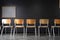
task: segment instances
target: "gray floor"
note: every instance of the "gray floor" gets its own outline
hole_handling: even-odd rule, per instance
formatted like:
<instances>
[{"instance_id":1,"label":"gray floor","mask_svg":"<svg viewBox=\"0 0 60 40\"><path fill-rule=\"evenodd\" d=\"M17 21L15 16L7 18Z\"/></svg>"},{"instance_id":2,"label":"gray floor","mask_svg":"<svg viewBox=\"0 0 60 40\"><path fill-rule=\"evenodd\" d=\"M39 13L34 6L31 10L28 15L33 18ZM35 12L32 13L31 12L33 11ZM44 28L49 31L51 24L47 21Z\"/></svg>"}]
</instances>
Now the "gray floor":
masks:
<instances>
[{"instance_id":1,"label":"gray floor","mask_svg":"<svg viewBox=\"0 0 60 40\"><path fill-rule=\"evenodd\" d=\"M32 35L30 36L31 35L27 36L25 35L23 36L19 34L20 35L13 35L15 36L9 35L5 35L1 36L0 34L0 40L55 40L60 40L60 36L55 36L54 39L53 39L52 35L51 37L45 36L40 36L40 37Z\"/></svg>"}]
</instances>

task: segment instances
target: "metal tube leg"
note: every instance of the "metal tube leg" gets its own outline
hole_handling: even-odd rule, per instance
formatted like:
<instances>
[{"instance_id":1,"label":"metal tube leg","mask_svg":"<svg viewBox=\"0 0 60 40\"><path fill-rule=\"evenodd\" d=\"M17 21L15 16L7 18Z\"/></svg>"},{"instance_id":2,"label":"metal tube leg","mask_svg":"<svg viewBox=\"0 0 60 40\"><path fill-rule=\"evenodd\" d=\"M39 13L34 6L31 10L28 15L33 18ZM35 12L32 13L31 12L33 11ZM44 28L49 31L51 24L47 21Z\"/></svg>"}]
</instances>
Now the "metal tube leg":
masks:
<instances>
[{"instance_id":1,"label":"metal tube leg","mask_svg":"<svg viewBox=\"0 0 60 40\"><path fill-rule=\"evenodd\" d=\"M10 34L12 35L12 27L11 30Z\"/></svg>"},{"instance_id":2,"label":"metal tube leg","mask_svg":"<svg viewBox=\"0 0 60 40\"><path fill-rule=\"evenodd\" d=\"M46 29L46 36L47 34L47 27Z\"/></svg>"},{"instance_id":3,"label":"metal tube leg","mask_svg":"<svg viewBox=\"0 0 60 40\"><path fill-rule=\"evenodd\" d=\"M35 38L37 36L36 33L36 27L35 30Z\"/></svg>"},{"instance_id":4,"label":"metal tube leg","mask_svg":"<svg viewBox=\"0 0 60 40\"><path fill-rule=\"evenodd\" d=\"M5 29L5 35L6 33L6 27Z\"/></svg>"},{"instance_id":5,"label":"metal tube leg","mask_svg":"<svg viewBox=\"0 0 60 40\"><path fill-rule=\"evenodd\" d=\"M27 35L27 27L26 29L26 37Z\"/></svg>"},{"instance_id":6,"label":"metal tube leg","mask_svg":"<svg viewBox=\"0 0 60 40\"><path fill-rule=\"evenodd\" d=\"M40 28L38 28L38 39L40 39Z\"/></svg>"},{"instance_id":7,"label":"metal tube leg","mask_svg":"<svg viewBox=\"0 0 60 40\"><path fill-rule=\"evenodd\" d=\"M35 35L36 40L37 40L37 32L36 31L37 31L35 26Z\"/></svg>"},{"instance_id":8,"label":"metal tube leg","mask_svg":"<svg viewBox=\"0 0 60 40\"><path fill-rule=\"evenodd\" d=\"M13 35L13 39L15 39L15 29L17 28L14 28Z\"/></svg>"},{"instance_id":9,"label":"metal tube leg","mask_svg":"<svg viewBox=\"0 0 60 40\"><path fill-rule=\"evenodd\" d=\"M17 27L16 29L16 35L17 33Z\"/></svg>"},{"instance_id":10,"label":"metal tube leg","mask_svg":"<svg viewBox=\"0 0 60 40\"><path fill-rule=\"evenodd\" d=\"M11 40L12 36L11 38L12 34L12 29L11 27L10 36L10 40Z\"/></svg>"},{"instance_id":11,"label":"metal tube leg","mask_svg":"<svg viewBox=\"0 0 60 40\"><path fill-rule=\"evenodd\" d=\"M25 36L25 28L23 28L23 39Z\"/></svg>"},{"instance_id":12,"label":"metal tube leg","mask_svg":"<svg viewBox=\"0 0 60 40\"><path fill-rule=\"evenodd\" d=\"M51 35L50 34L49 27L48 30L49 38Z\"/></svg>"},{"instance_id":13,"label":"metal tube leg","mask_svg":"<svg viewBox=\"0 0 60 40\"><path fill-rule=\"evenodd\" d=\"M26 28L26 40L27 40L27 26Z\"/></svg>"},{"instance_id":14,"label":"metal tube leg","mask_svg":"<svg viewBox=\"0 0 60 40\"><path fill-rule=\"evenodd\" d=\"M53 37L55 37L54 27L53 30Z\"/></svg>"},{"instance_id":15,"label":"metal tube leg","mask_svg":"<svg viewBox=\"0 0 60 40\"><path fill-rule=\"evenodd\" d=\"M54 29L53 27L53 40L55 40L55 36Z\"/></svg>"},{"instance_id":16,"label":"metal tube leg","mask_svg":"<svg viewBox=\"0 0 60 40\"><path fill-rule=\"evenodd\" d=\"M14 28L13 34L13 38L15 34L15 29L17 28Z\"/></svg>"},{"instance_id":17,"label":"metal tube leg","mask_svg":"<svg viewBox=\"0 0 60 40\"><path fill-rule=\"evenodd\" d=\"M4 26L1 31L1 37L3 34Z\"/></svg>"},{"instance_id":18,"label":"metal tube leg","mask_svg":"<svg viewBox=\"0 0 60 40\"><path fill-rule=\"evenodd\" d=\"M48 28L49 40L51 40L51 37L49 28Z\"/></svg>"},{"instance_id":19,"label":"metal tube leg","mask_svg":"<svg viewBox=\"0 0 60 40\"><path fill-rule=\"evenodd\" d=\"M5 35L6 33L6 27L5 29Z\"/></svg>"},{"instance_id":20,"label":"metal tube leg","mask_svg":"<svg viewBox=\"0 0 60 40\"><path fill-rule=\"evenodd\" d=\"M24 27L23 29L23 39L24 37Z\"/></svg>"},{"instance_id":21,"label":"metal tube leg","mask_svg":"<svg viewBox=\"0 0 60 40\"><path fill-rule=\"evenodd\" d=\"M3 40L2 36L3 34L4 26L1 31L1 40Z\"/></svg>"},{"instance_id":22,"label":"metal tube leg","mask_svg":"<svg viewBox=\"0 0 60 40\"><path fill-rule=\"evenodd\" d=\"M39 27L38 29L38 37L39 35Z\"/></svg>"},{"instance_id":23,"label":"metal tube leg","mask_svg":"<svg viewBox=\"0 0 60 40\"><path fill-rule=\"evenodd\" d=\"M39 30L39 37L40 35L40 28Z\"/></svg>"}]
</instances>

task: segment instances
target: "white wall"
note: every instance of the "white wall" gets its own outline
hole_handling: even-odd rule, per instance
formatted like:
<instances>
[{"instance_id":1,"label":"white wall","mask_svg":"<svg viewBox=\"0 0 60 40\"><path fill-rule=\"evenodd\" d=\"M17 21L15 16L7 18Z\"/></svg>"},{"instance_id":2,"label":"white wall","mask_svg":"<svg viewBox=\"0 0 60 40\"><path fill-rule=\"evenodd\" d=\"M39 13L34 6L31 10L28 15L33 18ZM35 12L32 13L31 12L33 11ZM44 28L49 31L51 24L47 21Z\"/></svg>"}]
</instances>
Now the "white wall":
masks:
<instances>
[{"instance_id":1,"label":"white wall","mask_svg":"<svg viewBox=\"0 0 60 40\"><path fill-rule=\"evenodd\" d=\"M59 1L59 9L60 7L60 0Z\"/></svg>"},{"instance_id":2,"label":"white wall","mask_svg":"<svg viewBox=\"0 0 60 40\"><path fill-rule=\"evenodd\" d=\"M3 6L2 9L2 17L13 18L11 17L16 17L16 7L14 6Z\"/></svg>"}]
</instances>

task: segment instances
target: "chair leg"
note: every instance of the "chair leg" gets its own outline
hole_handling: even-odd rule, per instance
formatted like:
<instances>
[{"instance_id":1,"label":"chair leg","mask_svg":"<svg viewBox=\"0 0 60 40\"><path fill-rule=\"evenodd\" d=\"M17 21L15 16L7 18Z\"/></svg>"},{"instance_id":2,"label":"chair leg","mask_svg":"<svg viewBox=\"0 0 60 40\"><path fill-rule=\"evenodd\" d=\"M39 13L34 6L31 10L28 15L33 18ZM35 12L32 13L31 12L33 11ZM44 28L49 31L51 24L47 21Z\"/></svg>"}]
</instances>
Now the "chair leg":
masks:
<instances>
[{"instance_id":1,"label":"chair leg","mask_svg":"<svg viewBox=\"0 0 60 40\"><path fill-rule=\"evenodd\" d=\"M55 36L54 27L53 30L53 40L55 40Z\"/></svg>"},{"instance_id":2,"label":"chair leg","mask_svg":"<svg viewBox=\"0 0 60 40\"><path fill-rule=\"evenodd\" d=\"M26 37L27 35L27 27L26 29Z\"/></svg>"},{"instance_id":3,"label":"chair leg","mask_svg":"<svg viewBox=\"0 0 60 40\"><path fill-rule=\"evenodd\" d=\"M17 27L16 29L16 35L17 33Z\"/></svg>"},{"instance_id":4,"label":"chair leg","mask_svg":"<svg viewBox=\"0 0 60 40\"><path fill-rule=\"evenodd\" d=\"M1 31L1 37L3 34L4 26Z\"/></svg>"},{"instance_id":5,"label":"chair leg","mask_svg":"<svg viewBox=\"0 0 60 40\"><path fill-rule=\"evenodd\" d=\"M38 40L40 39L40 28L38 28Z\"/></svg>"},{"instance_id":6,"label":"chair leg","mask_svg":"<svg viewBox=\"0 0 60 40\"><path fill-rule=\"evenodd\" d=\"M40 38L40 28L38 28L38 35Z\"/></svg>"},{"instance_id":7,"label":"chair leg","mask_svg":"<svg viewBox=\"0 0 60 40\"><path fill-rule=\"evenodd\" d=\"M10 36L12 35L12 29L11 27Z\"/></svg>"},{"instance_id":8,"label":"chair leg","mask_svg":"<svg viewBox=\"0 0 60 40\"><path fill-rule=\"evenodd\" d=\"M15 29L17 28L14 28L13 35L14 37L15 33Z\"/></svg>"},{"instance_id":9,"label":"chair leg","mask_svg":"<svg viewBox=\"0 0 60 40\"><path fill-rule=\"evenodd\" d=\"M46 29L46 36L47 34L47 27Z\"/></svg>"},{"instance_id":10,"label":"chair leg","mask_svg":"<svg viewBox=\"0 0 60 40\"><path fill-rule=\"evenodd\" d=\"M37 36L36 31L36 27L35 30L35 38Z\"/></svg>"},{"instance_id":11,"label":"chair leg","mask_svg":"<svg viewBox=\"0 0 60 40\"><path fill-rule=\"evenodd\" d=\"M25 36L25 28L23 28L23 39Z\"/></svg>"},{"instance_id":12,"label":"chair leg","mask_svg":"<svg viewBox=\"0 0 60 40\"><path fill-rule=\"evenodd\" d=\"M12 36L12 27L9 25L11 29L10 32L10 40L11 40Z\"/></svg>"},{"instance_id":13,"label":"chair leg","mask_svg":"<svg viewBox=\"0 0 60 40\"><path fill-rule=\"evenodd\" d=\"M26 40L27 40L27 26L26 28Z\"/></svg>"},{"instance_id":14,"label":"chair leg","mask_svg":"<svg viewBox=\"0 0 60 40\"><path fill-rule=\"evenodd\" d=\"M51 40L51 36L49 28L48 28L49 40Z\"/></svg>"},{"instance_id":15,"label":"chair leg","mask_svg":"<svg viewBox=\"0 0 60 40\"><path fill-rule=\"evenodd\" d=\"M37 28L35 28L35 34L36 40L37 40Z\"/></svg>"},{"instance_id":16,"label":"chair leg","mask_svg":"<svg viewBox=\"0 0 60 40\"><path fill-rule=\"evenodd\" d=\"M48 30L49 38L51 36L50 33L49 27Z\"/></svg>"},{"instance_id":17,"label":"chair leg","mask_svg":"<svg viewBox=\"0 0 60 40\"><path fill-rule=\"evenodd\" d=\"M55 37L54 27L53 30L53 36Z\"/></svg>"},{"instance_id":18,"label":"chair leg","mask_svg":"<svg viewBox=\"0 0 60 40\"><path fill-rule=\"evenodd\" d=\"M37 40L37 32L36 31L37 31L35 26L35 39L36 40Z\"/></svg>"},{"instance_id":19,"label":"chair leg","mask_svg":"<svg viewBox=\"0 0 60 40\"><path fill-rule=\"evenodd\" d=\"M6 27L5 29L5 35L6 33Z\"/></svg>"}]
</instances>

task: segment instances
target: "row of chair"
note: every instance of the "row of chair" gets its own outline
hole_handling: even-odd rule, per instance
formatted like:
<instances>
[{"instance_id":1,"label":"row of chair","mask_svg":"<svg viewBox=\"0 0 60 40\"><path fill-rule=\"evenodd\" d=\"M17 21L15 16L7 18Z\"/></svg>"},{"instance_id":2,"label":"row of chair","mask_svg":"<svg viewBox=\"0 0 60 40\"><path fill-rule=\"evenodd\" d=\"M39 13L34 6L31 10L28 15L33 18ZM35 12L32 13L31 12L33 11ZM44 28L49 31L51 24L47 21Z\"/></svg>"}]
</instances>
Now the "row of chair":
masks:
<instances>
[{"instance_id":1,"label":"row of chair","mask_svg":"<svg viewBox=\"0 0 60 40\"><path fill-rule=\"evenodd\" d=\"M48 25L49 27L49 19L40 19L39 22L38 31L38 35L40 35L40 28L42 27L43 28L47 28L48 30L49 36L50 34L49 29ZM24 19L14 19L14 32L12 33L15 33L15 30L18 28L23 28L23 32L25 33L25 28L24 23ZM35 28L35 36L37 32L36 31L36 19L26 19L26 36L27 34L27 28ZM11 29L11 34L12 32L13 28L12 30L13 26L11 26L11 22L12 24L11 19L2 19L2 27L1 36L3 33L4 28L10 27ZM60 19L55 19L54 22L54 26L51 26L52 29L53 27L53 34L55 35L54 31L54 27L60 27L60 26L55 25L57 24L60 24ZM46 24L44 25L41 24ZM9 25L6 25L7 24Z\"/></svg>"}]
</instances>

